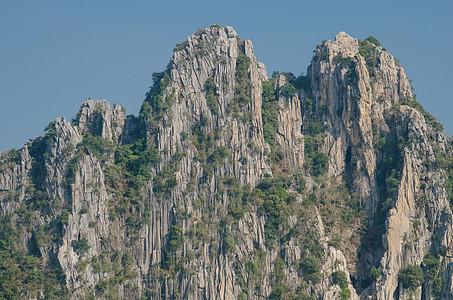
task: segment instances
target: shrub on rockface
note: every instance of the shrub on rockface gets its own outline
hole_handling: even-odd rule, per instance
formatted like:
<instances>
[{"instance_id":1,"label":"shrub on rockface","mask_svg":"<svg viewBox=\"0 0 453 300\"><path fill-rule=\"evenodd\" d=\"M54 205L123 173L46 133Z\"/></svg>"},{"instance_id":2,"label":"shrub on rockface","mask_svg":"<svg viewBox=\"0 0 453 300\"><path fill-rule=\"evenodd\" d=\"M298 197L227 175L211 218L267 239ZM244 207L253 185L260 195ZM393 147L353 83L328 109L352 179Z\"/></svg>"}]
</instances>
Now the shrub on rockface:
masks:
<instances>
[{"instance_id":1,"label":"shrub on rockface","mask_svg":"<svg viewBox=\"0 0 453 300\"><path fill-rule=\"evenodd\" d=\"M332 273L332 277L334 284L335 284L339 285L341 289L340 294L340 296L341 300L345 300L349 299L351 295L351 291L348 288L348 282L346 273L343 271L336 271Z\"/></svg>"},{"instance_id":2,"label":"shrub on rockface","mask_svg":"<svg viewBox=\"0 0 453 300\"><path fill-rule=\"evenodd\" d=\"M371 76L375 76L375 68L376 68L378 64L378 60L376 51L377 45L373 43L374 41L375 40L371 39L373 42L370 42L370 40L366 39L362 41L359 41L359 52L361 56L365 59L367 68L370 75Z\"/></svg>"},{"instance_id":3,"label":"shrub on rockface","mask_svg":"<svg viewBox=\"0 0 453 300\"><path fill-rule=\"evenodd\" d=\"M250 58L244 53L239 53L236 63L236 85L234 101L241 104L241 106L250 102L251 100L251 82L248 75L248 69L250 65Z\"/></svg>"},{"instance_id":4,"label":"shrub on rockface","mask_svg":"<svg viewBox=\"0 0 453 300\"><path fill-rule=\"evenodd\" d=\"M286 217L289 212L289 204L295 201L295 197L287 192L290 182L286 177L273 177L267 176L257 185L253 192L252 197L259 204L258 212L266 217L266 222L264 226L265 232L265 241L266 247L272 249L279 236L279 228L287 223L287 219Z\"/></svg>"},{"instance_id":5,"label":"shrub on rockface","mask_svg":"<svg viewBox=\"0 0 453 300\"><path fill-rule=\"evenodd\" d=\"M245 109L252 100L252 84L251 80L249 76L250 59L245 53L245 41L238 38L238 49L239 53L236 61L235 84L235 89L233 101L228 105L227 112L232 113L235 118L242 116L242 120L246 123L249 121L250 117Z\"/></svg>"},{"instance_id":6,"label":"shrub on rockface","mask_svg":"<svg viewBox=\"0 0 453 300\"><path fill-rule=\"evenodd\" d=\"M219 114L219 108L218 97L216 87L214 80L214 74L210 76L209 76L205 83L204 87L206 92L207 104L212 114L216 115Z\"/></svg>"},{"instance_id":7,"label":"shrub on rockface","mask_svg":"<svg viewBox=\"0 0 453 300\"><path fill-rule=\"evenodd\" d=\"M74 251L80 256L82 256L91 248L89 244L87 239L84 238L79 240L74 240L71 242L71 246L72 246Z\"/></svg>"},{"instance_id":8,"label":"shrub on rockface","mask_svg":"<svg viewBox=\"0 0 453 300\"><path fill-rule=\"evenodd\" d=\"M380 40L379 42L374 36L370 36L366 38L365 41L367 41L379 47L381 46Z\"/></svg>"},{"instance_id":9,"label":"shrub on rockface","mask_svg":"<svg viewBox=\"0 0 453 300\"><path fill-rule=\"evenodd\" d=\"M348 284L346 273L342 271L336 271L332 273L332 277L334 284L336 284L340 286L340 288L347 288Z\"/></svg>"},{"instance_id":10,"label":"shrub on rockface","mask_svg":"<svg viewBox=\"0 0 453 300\"><path fill-rule=\"evenodd\" d=\"M288 99L294 96L297 92L296 88L291 84L287 82L280 88L279 93L281 93L279 94Z\"/></svg>"},{"instance_id":11,"label":"shrub on rockface","mask_svg":"<svg viewBox=\"0 0 453 300\"><path fill-rule=\"evenodd\" d=\"M262 82L263 91L262 92L262 109L263 131L264 139L271 147L275 146L275 140L277 131L278 115L278 101L277 94L274 88L275 79L270 79Z\"/></svg>"},{"instance_id":12,"label":"shrub on rockface","mask_svg":"<svg viewBox=\"0 0 453 300\"><path fill-rule=\"evenodd\" d=\"M440 254L430 252L424 257L423 264L425 271L425 279L426 281L430 281L432 283L433 291L436 296L439 296L443 284L442 280Z\"/></svg>"},{"instance_id":13,"label":"shrub on rockface","mask_svg":"<svg viewBox=\"0 0 453 300\"><path fill-rule=\"evenodd\" d=\"M398 275L399 282L402 284L403 288L407 289L414 290L420 286L424 283L423 271L421 267L416 265L407 265L409 266L401 270L400 271Z\"/></svg>"},{"instance_id":14,"label":"shrub on rockface","mask_svg":"<svg viewBox=\"0 0 453 300\"><path fill-rule=\"evenodd\" d=\"M306 258L300 263L299 268L302 272L304 277L306 281L311 281L316 284L320 281L321 277L321 262L320 258L317 257L313 255L311 255Z\"/></svg>"},{"instance_id":15,"label":"shrub on rockface","mask_svg":"<svg viewBox=\"0 0 453 300\"><path fill-rule=\"evenodd\" d=\"M114 150L114 145L110 140L106 139L101 136L94 136L90 133L84 134L83 140L81 144L86 153L94 156L100 161L104 162L108 159L108 155Z\"/></svg>"},{"instance_id":16,"label":"shrub on rockface","mask_svg":"<svg viewBox=\"0 0 453 300\"><path fill-rule=\"evenodd\" d=\"M313 173L316 177L325 173L327 169L328 157L326 154L322 153L318 153L313 159Z\"/></svg>"},{"instance_id":17,"label":"shrub on rockface","mask_svg":"<svg viewBox=\"0 0 453 300\"><path fill-rule=\"evenodd\" d=\"M158 119L161 119L170 106L170 102L166 100L165 90L171 81L168 69L167 71L156 73L155 71L152 75L153 84L149 91L146 95L146 98L144 104L149 104L150 111L153 116Z\"/></svg>"}]
</instances>

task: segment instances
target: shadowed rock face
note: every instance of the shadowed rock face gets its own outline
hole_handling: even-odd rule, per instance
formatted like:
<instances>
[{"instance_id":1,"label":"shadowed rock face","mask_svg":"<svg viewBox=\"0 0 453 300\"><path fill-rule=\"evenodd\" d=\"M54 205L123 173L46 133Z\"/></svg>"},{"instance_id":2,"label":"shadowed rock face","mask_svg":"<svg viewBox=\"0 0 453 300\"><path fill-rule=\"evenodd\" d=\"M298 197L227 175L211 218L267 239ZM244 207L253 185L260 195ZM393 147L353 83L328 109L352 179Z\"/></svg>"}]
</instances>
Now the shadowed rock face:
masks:
<instances>
[{"instance_id":1,"label":"shadowed rock face","mask_svg":"<svg viewBox=\"0 0 453 300\"><path fill-rule=\"evenodd\" d=\"M212 26L188 37L187 41L177 45L166 71L152 75L154 82L144 102L139 116L126 116L121 106L112 106L105 100L89 100L83 103L76 119L69 123L63 118L50 123L46 135L29 142L21 150L2 153L0 163L0 221L16 230L17 242L12 243L6 234L0 237L0 249L17 261L22 248L28 260L38 262L21 268L23 284L11 293L23 298L68 297L180 299L296 299L348 297L352 299L429 299L450 297L452 272L451 261L452 215L449 202L452 140L439 131L439 125L415 100L403 68L373 37L361 41L341 32L331 41L318 45L307 75L297 78L285 72L268 78L263 64L257 61L251 41L240 38L232 27ZM406 280L409 270L419 270L423 273L411 281ZM5 266L0 275L10 271L5 256L0 256ZM1 283L5 288L10 282L5 278Z\"/></svg>"}]
</instances>

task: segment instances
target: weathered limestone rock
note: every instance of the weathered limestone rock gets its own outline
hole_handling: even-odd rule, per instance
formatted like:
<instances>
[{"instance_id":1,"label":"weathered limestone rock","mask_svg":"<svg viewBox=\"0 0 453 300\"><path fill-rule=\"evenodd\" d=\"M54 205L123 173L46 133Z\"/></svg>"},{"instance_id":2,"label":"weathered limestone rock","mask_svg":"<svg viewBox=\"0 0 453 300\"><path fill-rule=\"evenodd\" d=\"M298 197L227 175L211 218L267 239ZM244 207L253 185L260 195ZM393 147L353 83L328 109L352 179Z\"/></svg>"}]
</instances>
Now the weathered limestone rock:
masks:
<instances>
[{"instance_id":1,"label":"weathered limestone rock","mask_svg":"<svg viewBox=\"0 0 453 300\"><path fill-rule=\"evenodd\" d=\"M312 296L319 299L336 299L348 294L351 299L449 299L453 293L453 221L448 192L446 159L452 156L452 140L438 131L424 113L406 105L413 103L411 88L404 71L395 58L379 46L355 39L343 32L318 47L304 82L309 82L289 97L280 91L290 80L282 75L275 79L276 133L274 148L265 142L262 114L262 82L268 79L265 66L256 59L251 41L241 39L232 27L213 26L199 31L177 46L167 69L148 94L139 117L126 117L121 105L112 106L105 100L87 100L72 125L62 118L48 124L46 135L30 141L17 153L0 155L0 216L12 216L12 220L23 227L20 246L38 252L41 265L61 270L64 284L73 300L92 295L97 298L202 299L258 299ZM410 265L421 266L426 274L428 270L423 261L427 253L440 253L441 257L436 275L443 282L437 291L431 278L411 291L402 286L398 274ZM317 121L322 129L316 136L319 154L328 155L327 172L319 174L309 173L314 160L305 155L307 137L301 131L311 121ZM313 116L308 116L304 98L313 98ZM28 225L22 219L28 209L31 217ZM276 164L275 148L283 153ZM335 282L334 274L341 274L343 282ZM265 181L273 175L282 182ZM373 266L380 276L369 275ZM24 292L18 297L33 298ZM367 216L361 217L362 206Z\"/></svg>"},{"instance_id":2,"label":"weathered limestone rock","mask_svg":"<svg viewBox=\"0 0 453 300\"><path fill-rule=\"evenodd\" d=\"M122 133L125 120L125 110L119 105L111 106L107 100L87 100L82 105L79 113L77 117L78 125L82 132L86 130L87 131L94 135L99 135L109 140L118 141Z\"/></svg>"},{"instance_id":3,"label":"weathered limestone rock","mask_svg":"<svg viewBox=\"0 0 453 300\"><path fill-rule=\"evenodd\" d=\"M288 163L291 164L291 167L297 169L303 167L304 151L303 136L301 132L302 124L301 103L296 92L290 99L285 99L285 97L279 94L279 106L277 132L276 140L286 154ZM278 79L277 85L279 89L285 85L286 81L285 76L280 75Z\"/></svg>"}]
</instances>

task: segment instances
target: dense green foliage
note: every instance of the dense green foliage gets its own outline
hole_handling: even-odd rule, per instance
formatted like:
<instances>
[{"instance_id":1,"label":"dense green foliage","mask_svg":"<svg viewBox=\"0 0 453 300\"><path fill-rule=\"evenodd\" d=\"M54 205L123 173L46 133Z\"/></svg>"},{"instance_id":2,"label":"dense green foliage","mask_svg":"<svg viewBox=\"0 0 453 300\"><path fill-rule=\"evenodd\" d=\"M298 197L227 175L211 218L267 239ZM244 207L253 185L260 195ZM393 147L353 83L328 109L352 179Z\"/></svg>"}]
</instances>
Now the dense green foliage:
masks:
<instances>
[{"instance_id":1,"label":"dense green foliage","mask_svg":"<svg viewBox=\"0 0 453 300\"><path fill-rule=\"evenodd\" d=\"M378 184L380 187L381 197L384 201L382 203L381 210L386 213L394 204L394 199L401 177L401 171L403 164L405 139L401 138L398 138L392 134L388 134L387 137L383 137L383 141L379 146L379 150L381 154L381 159L378 170L377 179Z\"/></svg>"},{"instance_id":2,"label":"dense green foliage","mask_svg":"<svg viewBox=\"0 0 453 300\"><path fill-rule=\"evenodd\" d=\"M437 296L439 296L442 288L441 266L440 255L436 253L429 252L429 253L424 257L423 264L425 271L425 281L428 281L432 283L433 291L433 293Z\"/></svg>"},{"instance_id":3,"label":"dense green foliage","mask_svg":"<svg viewBox=\"0 0 453 300\"><path fill-rule=\"evenodd\" d=\"M209 76L204 85L206 93L207 100L207 104L211 112L212 113L216 115L219 113L219 108L218 97L214 80L214 75L210 75L212 76Z\"/></svg>"},{"instance_id":4,"label":"dense green foliage","mask_svg":"<svg viewBox=\"0 0 453 300\"><path fill-rule=\"evenodd\" d=\"M149 134L149 138L147 140L148 147L155 146L159 127L162 120L175 100L174 89L170 93L166 90L171 81L169 72L169 68L166 71L158 73L153 73L153 85L151 86L141 107L138 119L136 120L137 126L135 134L137 138L144 138L145 134Z\"/></svg>"},{"instance_id":5,"label":"dense green foliage","mask_svg":"<svg viewBox=\"0 0 453 300\"><path fill-rule=\"evenodd\" d=\"M326 154L322 153L317 153L313 158L313 175L317 176L322 175L326 172L327 169L328 157Z\"/></svg>"},{"instance_id":6,"label":"dense green foliage","mask_svg":"<svg viewBox=\"0 0 453 300\"><path fill-rule=\"evenodd\" d=\"M350 85L354 82L357 77L356 70L356 64L355 60L351 57L342 58L344 57L340 55L336 55L333 61L338 63L341 67L346 69L346 83Z\"/></svg>"},{"instance_id":7,"label":"dense green foliage","mask_svg":"<svg viewBox=\"0 0 453 300\"><path fill-rule=\"evenodd\" d=\"M305 150L306 167L312 175L317 176L322 175L326 172L327 168L328 158L326 154L319 152L323 139L321 132L313 137L309 135L305 136L305 147L304 152Z\"/></svg>"},{"instance_id":8,"label":"dense green foliage","mask_svg":"<svg viewBox=\"0 0 453 300\"><path fill-rule=\"evenodd\" d=\"M100 136L102 135L103 125L103 117L101 112L95 112L91 117L91 121L86 125L89 125L89 132L93 134L95 136Z\"/></svg>"},{"instance_id":9,"label":"dense green foliage","mask_svg":"<svg viewBox=\"0 0 453 300\"><path fill-rule=\"evenodd\" d=\"M176 272L182 270L185 262L186 258L181 256L178 252L181 248L185 240L184 231L183 227L181 224L180 220L176 220L175 223L170 226L166 241L165 252L163 253L162 264L162 268L166 270L171 270L172 272Z\"/></svg>"},{"instance_id":10,"label":"dense green foliage","mask_svg":"<svg viewBox=\"0 0 453 300\"><path fill-rule=\"evenodd\" d=\"M18 164L20 163L21 157L20 150L18 150L14 148L13 148L7 152L7 161L10 162Z\"/></svg>"},{"instance_id":11,"label":"dense green foliage","mask_svg":"<svg viewBox=\"0 0 453 300\"><path fill-rule=\"evenodd\" d=\"M230 158L231 154L231 152L229 148L225 146L220 146L220 147L214 150L208 157L206 161L207 164L206 167L208 171L213 169L216 166L220 164L224 163L225 159Z\"/></svg>"},{"instance_id":12,"label":"dense green foliage","mask_svg":"<svg viewBox=\"0 0 453 300\"><path fill-rule=\"evenodd\" d=\"M318 55L321 60L328 61L330 57L330 53L327 50L327 48L323 47L324 48L317 48L319 49L319 53ZM324 42L323 41L323 46L324 46Z\"/></svg>"},{"instance_id":13,"label":"dense green foliage","mask_svg":"<svg viewBox=\"0 0 453 300\"><path fill-rule=\"evenodd\" d=\"M50 265L45 265L36 246L32 247L35 251L28 250L21 245L23 231L24 227L14 222L10 215L0 216L0 299L21 299L27 297L37 297L39 292L43 290L46 299L66 299L68 295L66 290L65 283L60 270L51 268Z\"/></svg>"},{"instance_id":14,"label":"dense green foliage","mask_svg":"<svg viewBox=\"0 0 453 300\"><path fill-rule=\"evenodd\" d=\"M193 137L192 141L198 152L198 156L194 159L201 161L205 161L209 152L213 148L214 136L208 132L207 133L206 127L209 119L205 116L201 116L199 120L195 121L192 127L192 133Z\"/></svg>"},{"instance_id":15,"label":"dense green foliage","mask_svg":"<svg viewBox=\"0 0 453 300\"><path fill-rule=\"evenodd\" d=\"M45 162L45 158L44 156L47 151L48 146L48 142L51 136L47 135L46 136L38 138L34 140L29 148L30 155L33 159L33 163L32 168L30 172L32 182L36 187L37 189L41 190L46 173Z\"/></svg>"},{"instance_id":16,"label":"dense green foliage","mask_svg":"<svg viewBox=\"0 0 453 300\"><path fill-rule=\"evenodd\" d=\"M246 114L245 109L252 100L252 84L249 75L250 59L245 53L245 43L242 39L238 39L239 54L236 60L235 85L235 92L233 101L229 105L227 111L229 113L233 113L233 116L237 118L242 116L243 121L247 121L251 118Z\"/></svg>"},{"instance_id":17,"label":"dense green foliage","mask_svg":"<svg viewBox=\"0 0 453 300\"><path fill-rule=\"evenodd\" d=\"M365 59L368 71L371 77L376 75L375 69L378 65L379 60L378 59L378 54L375 48L381 44L373 37L369 37L363 41L359 41L359 52L361 56ZM376 42L380 44L376 44L376 43Z\"/></svg>"},{"instance_id":18,"label":"dense green foliage","mask_svg":"<svg viewBox=\"0 0 453 300\"><path fill-rule=\"evenodd\" d=\"M71 245L74 250L79 256L83 256L90 248L89 244L87 239L83 238L84 239L77 240L73 240L71 243Z\"/></svg>"},{"instance_id":19,"label":"dense green foliage","mask_svg":"<svg viewBox=\"0 0 453 300\"><path fill-rule=\"evenodd\" d=\"M288 194L286 190L289 186L290 182L287 178L281 177L276 178L266 177L256 187L253 194L256 202L260 203L259 212L260 213L266 216L266 222L264 227L265 231L265 241L267 248L272 249L279 236L278 237L279 228L287 223L287 216L289 212L289 204L295 201L294 195Z\"/></svg>"},{"instance_id":20,"label":"dense green foliage","mask_svg":"<svg viewBox=\"0 0 453 300\"><path fill-rule=\"evenodd\" d=\"M150 179L152 175L151 172L153 167L160 163L162 159L157 149L153 148L149 150L146 146L146 143L144 139L137 139L134 143L118 146L115 152L115 165L114 169L120 167L125 174L124 174L131 182L134 187L138 188L142 186L144 182Z\"/></svg>"},{"instance_id":21,"label":"dense green foliage","mask_svg":"<svg viewBox=\"0 0 453 300\"><path fill-rule=\"evenodd\" d=\"M320 114L324 113L326 107L319 107L316 110L315 104L313 100L309 98L305 98L302 102L303 107L304 121L302 128L303 133L308 136L318 139L321 143L323 140L323 138L326 128L322 123L320 119Z\"/></svg>"},{"instance_id":22,"label":"dense green foliage","mask_svg":"<svg viewBox=\"0 0 453 300\"><path fill-rule=\"evenodd\" d=\"M375 279L379 278L382 274L382 271L378 270L375 266L372 266L370 269L370 275Z\"/></svg>"},{"instance_id":23,"label":"dense green foliage","mask_svg":"<svg viewBox=\"0 0 453 300\"><path fill-rule=\"evenodd\" d=\"M279 89L279 94L288 99L294 96L297 92L296 88L291 84L291 83L287 82Z\"/></svg>"},{"instance_id":24,"label":"dense green foliage","mask_svg":"<svg viewBox=\"0 0 453 300\"><path fill-rule=\"evenodd\" d=\"M381 46L381 44L375 37L371 36L367 37L364 41L366 41L379 47Z\"/></svg>"},{"instance_id":25,"label":"dense green foliage","mask_svg":"<svg viewBox=\"0 0 453 300\"><path fill-rule=\"evenodd\" d=\"M284 273L284 269L286 268L285 263L282 258L278 257L277 257L274 262L273 283L273 289L271 294L269 298L272 299L283 299L283 295L287 292L287 287L283 284L286 277Z\"/></svg>"},{"instance_id":26,"label":"dense green foliage","mask_svg":"<svg viewBox=\"0 0 453 300\"><path fill-rule=\"evenodd\" d=\"M239 53L236 63L236 71L235 75L236 83L235 96L234 101L243 104L248 104L251 100L251 83L249 78L248 69L250 65L250 58L244 53Z\"/></svg>"},{"instance_id":27,"label":"dense green foliage","mask_svg":"<svg viewBox=\"0 0 453 300\"><path fill-rule=\"evenodd\" d=\"M304 278L307 282L310 281L315 284L320 282L321 278L321 261L319 257L314 255L309 255L300 263L299 268L302 272Z\"/></svg>"},{"instance_id":28,"label":"dense green foliage","mask_svg":"<svg viewBox=\"0 0 453 300\"><path fill-rule=\"evenodd\" d=\"M249 184L243 186L238 178L232 177L225 177L219 179L219 192L227 191L226 192L229 199L228 210L228 214L232 216L234 219L238 220L242 218L247 208L247 205L250 200L251 192L251 188Z\"/></svg>"},{"instance_id":29,"label":"dense green foliage","mask_svg":"<svg viewBox=\"0 0 453 300\"><path fill-rule=\"evenodd\" d=\"M44 185L45 178L47 174L47 170L45 166L45 160L48 156L48 144L53 138L51 134L46 134L46 136L35 139L29 148L29 153L33 160L32 167L30 173L30 184L27 186L25 203L27 207L27 210L38 210L47 214L51 200L47 194Z\"/></svg>"},{"instance_id":30,"label":"dense green foliage","mask_svg":"<svg viewBox=\"0 0 453 300\"><path fill-rule=\"evenodd\" d=\"M145 101L143 104L142 110L149 110L148 115L154 115L158 120L162 119L164 113L167 111L171 104L172 103L165 98L169 95L165 95L165 91L171 80L168 69L167 71L152 74L153 84L149 91L146 95ZM148 104L149 106L145 105Z\"/></svg>"},{"instance_id":31,"label":"dense green foliage","mask_svg":"<svg viewBox=\"0 0 453 300\"><path fill-rule=\"evenodd\" d=\"M94 136L89 133L84 135L81 145L85 149L86 154L90 154L96 157L99 161L104 162L110 158L109 155L113 152L114 148L113 144L110 140L106 139L101 136Z\"/></svg>"},{"instance_id":32,"label":"dense green foliage","mask_svg":"<svg viewBox=\"0 0 453 300\"><path fill-rule=\"evenodd\" d=\"M275 80L271 79L262 82L262 86L263 90L262 95L262 110L263 132L265 141L272 147L275 146L275 139L277 130L278 114L279 105L278 102L277 94L274 88Z\"/></svg>"},{"instance_id":33,"label":"dense green foliage","mask_svg":"<svg viewBox=\"0 0 453 300\"><path fill-rule=\"evenodd\" d=\"M335 284L339 285L341 289L344 289L348 287L348 282L346 273L343 271L336 271L332 273L332 277L334 284Z\"/></svg>"},{"instance_id":34,"label":"dense green foliage","mask_svg":"<svg viewBox=\"0 0 453 300\"><path fill-rule=\"evenodd\" d=\"M305 146L304 150L305 156L305 167L308 172L315 176L323 175L327 170L328 158L326 154L320 152L321 147L324 142L325 132L326 128L321 122L319 116L316 112L316 108L312 99L306 98L302 101L304 116L303 129Z\"/></svg>"},{"instance_id":35,"label":"dense green foliage","mask_svg":"<svg viewBox=\"0 0 453 300\"><path fill-rule=\"evenodd\" d=\"M400 270L399 274L398 275L399 282L402 284L403 288L407 289L414 290L420 286L424 283L423 271L421 267L416 265L408 265L408 267L404 269Z\"/></svg>"},{"instance_id":36,"label":"dense green foliage","mask_svg":"<svg viewBox=\"0 0 453 300\"><path fill-rule=\"evenodd\" d=\"M284 96L286 97L293 96L297 91L298 90L303 90L306 94L310 95L311 93L311 82L309 77L308 76L304 76L303 73L299 76L297 77L291 72L281 72L275 71L272 75L273 80L277 79L280 74L284 76L285 76L286 80L287 86L281 87L286 90L283 94L282 93L280 88L280 94Z\"/></svg>"},{"instance_id":37,"label":"dense green foliage","mask_svg":"<svg viewBox=\"0 0 453 300\"><path fill-rule=\"evenodd\" d=\"M332 273L332 277L334 284L336 284L340 286L341 290L340 294L341 300L346 300L350 298L351 294L350 290L348 288L348 282L347 277L345 272L341 271L336 271Z\"/></svg>"},{"instance_id":38,"label":"dense green foliage","mask_svg":"<svg viewBox=\"0 0 453 300\"><path fill-rule=\"evenodd\" d=\"M182 226L178 225L171 225L169 233L168 242L168 247L171 252L174 252L178 250L182 245L184 240L183 237L183 230Z\"/></svg>"},{"instance_id":39,"label":"dense green foliage","mask_svg":"<svg viewBox=\"0 0 453 300\"><path fill-rule=\"evenodd\" d=\"M109 214L110 218L114 218L119 214L126 218L126 222L132 232L137 233L149 213L149 208L147 203L143 203L141 189L152 177L152 171L154 167L162 161L162 159L156 148L148 148L144 139L140 138L129 144L125 144L117 147L115 151L114 160L114 164L106 168L107 179L110 186L110 190L115 196L110 199L109 206Z\"/></svg>"}]
</instances>

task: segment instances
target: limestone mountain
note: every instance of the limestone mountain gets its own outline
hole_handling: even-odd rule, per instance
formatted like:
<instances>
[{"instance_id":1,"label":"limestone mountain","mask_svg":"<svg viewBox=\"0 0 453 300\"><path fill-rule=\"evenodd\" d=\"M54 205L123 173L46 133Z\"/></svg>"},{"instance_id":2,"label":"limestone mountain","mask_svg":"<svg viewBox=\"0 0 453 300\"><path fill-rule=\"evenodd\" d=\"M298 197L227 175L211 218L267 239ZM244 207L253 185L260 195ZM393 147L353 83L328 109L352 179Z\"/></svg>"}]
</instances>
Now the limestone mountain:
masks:
<instances>
[{"instance_id":1,"label":"limestone mountain","mask_svg":"<svg viewBox=\"0 0 453 300\"><path fill-rule=\"evenodd\" d=\"M126 115L123 107L100 100L89 100L83 103L74 120L57 119L47 126L45 136L27 142L22 149L1 153L0 165L0 298L11 299L141 299L450 299L453 292L452 198L453 192L453 140L442 133L442 126L417 102L411 85L398 61L373 36L361 41L341 32L331 41L318 45L306 75L275 72L269 79L264 65L257 61L251 41L240 38L233 28L214 25L194 34L176 47L166 70L155 74L138 116Z\"/></svg>"}]
</instances>

